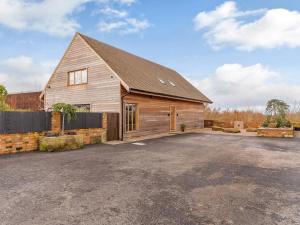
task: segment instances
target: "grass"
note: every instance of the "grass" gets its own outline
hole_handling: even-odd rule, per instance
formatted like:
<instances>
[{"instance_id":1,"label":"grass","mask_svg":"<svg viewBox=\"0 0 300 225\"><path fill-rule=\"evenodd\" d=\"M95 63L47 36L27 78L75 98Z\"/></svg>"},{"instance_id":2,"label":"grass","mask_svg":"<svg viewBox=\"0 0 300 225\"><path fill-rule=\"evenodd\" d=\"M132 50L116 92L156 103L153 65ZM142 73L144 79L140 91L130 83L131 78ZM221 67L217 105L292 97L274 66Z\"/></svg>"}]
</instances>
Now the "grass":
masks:
<instances>
[{"instance_id":1,"label":"grass","mask_svg":"<svg viewBox=\"0 0 300 225\"><path fill-rule=\"evenodd\" d=\"M224 123L225 127L229 127L233 126L233 121L243 121L245 126L245 128L256 128L260 127L262 123L266 120L266 115L263 113L252 109L246 110L230 110L212 109L208 107L207 107L204 112L204 118L207 120L212 120ZM292 123L296 123L297 121L300 125L300 105L299 107L293 106L295 107L291 107L291 110L287 117Z\"/></svg>"}]
</instances>

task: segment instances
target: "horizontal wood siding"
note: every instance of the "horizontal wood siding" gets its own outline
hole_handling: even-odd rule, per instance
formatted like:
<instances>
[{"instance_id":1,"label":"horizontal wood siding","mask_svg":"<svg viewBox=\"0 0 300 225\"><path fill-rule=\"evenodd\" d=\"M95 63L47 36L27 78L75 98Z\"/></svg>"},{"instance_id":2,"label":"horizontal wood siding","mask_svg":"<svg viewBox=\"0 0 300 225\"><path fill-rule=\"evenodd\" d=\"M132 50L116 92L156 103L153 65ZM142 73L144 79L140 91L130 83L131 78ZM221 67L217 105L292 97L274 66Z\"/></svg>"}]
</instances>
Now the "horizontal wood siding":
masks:
<instances>
[{"instance_id":1,"label":"horizontal wood siding","mask_svg":"<svg viewBox=\"0 0 300 225\"><path fill-rule=\"evenodd\" d=\"M181 124L185 124L188 131L190 129L204 128L204 106L202 103L198 103L176 100L170 100L165 98L153 97L135 94L130 94L124 97L124 103L136 103L138 106L139 122L138 120L139 126L138 124L139 129L137 131L124 133L124 140L132 137L148 135L163 133L168 133L170 130L170 106L175 106L177 115L176 130L179 131Z\"/></svg>"},{"instance_id":2,"label":"horizontal wood siding","mask_svg":"<svg viewBox=\"0 0 300 225\"><path fill-rule=\"evenodd\" d=\"M48 84L45 90L45 109L51 108L54 103L62 102L72 104L91 104L91 111L96 112L120 112L120 81L113 73L102 59L83 41L79 35L76 35L70 46ZM84 84L75 86L68 86L68 72L83 69L88 68L88 84Z\"/></svg>"}]
</instances>

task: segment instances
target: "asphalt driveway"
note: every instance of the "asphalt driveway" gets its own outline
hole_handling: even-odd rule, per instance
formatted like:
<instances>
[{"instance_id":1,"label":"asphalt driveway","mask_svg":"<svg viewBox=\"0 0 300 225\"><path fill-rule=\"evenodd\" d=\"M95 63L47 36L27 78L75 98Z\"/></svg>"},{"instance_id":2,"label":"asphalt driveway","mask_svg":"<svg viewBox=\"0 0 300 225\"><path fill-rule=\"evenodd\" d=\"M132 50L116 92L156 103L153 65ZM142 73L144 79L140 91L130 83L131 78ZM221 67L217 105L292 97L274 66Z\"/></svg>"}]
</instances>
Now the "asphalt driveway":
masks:
<instances>
[{"instance_id":1,"label":"asphalt driveway","mask_svg":"<svg viewBox=\"0 0 300 225\"><path fill-rule=\"evenodd\" d=\"M117 225L150 225L159 224L163 225L226 224L252 225L285 224L300 224L300 139L267 139L252 137L242 137L196 134L189 134L145 141L145 145L126 144L115 146L105 145L91 146L83 150L58 153L32 153L7 156L0 156L0 225L55 225L59 224L82 225L98 224Z\"/></svg>"}]
</instances>

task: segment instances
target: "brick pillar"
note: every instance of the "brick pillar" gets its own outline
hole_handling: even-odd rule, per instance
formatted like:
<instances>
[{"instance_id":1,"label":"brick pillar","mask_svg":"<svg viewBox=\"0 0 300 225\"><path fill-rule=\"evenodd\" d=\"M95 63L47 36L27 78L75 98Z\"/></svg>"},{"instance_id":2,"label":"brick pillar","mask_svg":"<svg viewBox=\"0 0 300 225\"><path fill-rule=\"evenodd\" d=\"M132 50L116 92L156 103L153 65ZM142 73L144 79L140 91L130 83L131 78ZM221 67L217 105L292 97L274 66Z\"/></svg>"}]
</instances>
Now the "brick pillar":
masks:
<instances>
[{"instance_id":1,"label":"brick pillar","mask_svg":"<svg viewBox=\"0 0 300 225\"><path fill-rule=\"evenodd\" d=\"M104 131L102 135L102 142L106 142L107 140L107 113L102 113L102 127L104 130Z\"/></svg>"},{"instance_id":2,"label":"brick pillar","mask_svg":"<svg viewBox=\"0 0 300 225\"><path fill-rule=\"evenodd\" d=\"M59 112L52 112L52 127L51 131L56 134L60 133L61 131L61 116Z\"/></svg>"},{"instance_id":3,"label":"brick pillar","mask_svg":"<svg viewBox=\"0 0 300 225\"><path fill-rule=\"evenodd\" d=\"M103 112L105 113L102 113L102 128L107 129L107 113Z\"/></svg>"}]
</instances>

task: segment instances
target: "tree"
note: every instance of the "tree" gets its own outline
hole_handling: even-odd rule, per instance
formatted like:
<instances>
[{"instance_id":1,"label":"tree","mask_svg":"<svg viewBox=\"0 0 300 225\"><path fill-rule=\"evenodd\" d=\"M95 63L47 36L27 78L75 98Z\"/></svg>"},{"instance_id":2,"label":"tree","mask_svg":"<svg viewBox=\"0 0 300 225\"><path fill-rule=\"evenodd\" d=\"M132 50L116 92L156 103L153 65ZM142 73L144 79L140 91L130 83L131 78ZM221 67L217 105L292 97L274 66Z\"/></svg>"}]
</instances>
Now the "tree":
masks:
<instances>
[{"instance_id":1,"label":"tree","mask_svg":"<svg viewBox=\"0 0 300 225\"><path fill-rule=\"evenodd\" d=\"M9 108L8 104L6 104L6 100L8 93L5 87L6 86L0 85L0 111L5 111L9 110L10 106Z\"/></svg>"},{"instance_id":2,"label":"tree","mask_svg":"<svg viewBox=\"0 0 300 225\"><path fill-rule=\"evenodd\" d=\"M267 120L265 121L263 125L264 127L268 127L271 122L273 123L274 122L276 123L276 127L290 127L291 125L290 121L287 120L286 116L289 111L289 107L290 107L288 104L281 100L275 99L271 99L273 100L269 100L266 107Z\"/></svg>"},{"instance_id":3,"label":"tree","mask_svg":"<svg viewBox=\"0 0 300 225\"><path fill-rule=\"evenodd\" d=\"M76 111L75 107L69 104L63 103L57 103L52 106L54 112L61 112L63 116L62 123L62 135L64 135L65 123L65 117L67 117L68 122L69 122L76 119Z\"/></svg>"},{"instance_id":4,"label":"tree","mask_svg":"<svg viewBox=\"0 0 300 225\"><path fill-rule=\"evenodd\" d=\"M283 101L281 100L275 99L271 99L273 100L269 100L267 104L266 111L267 115L271 117L272 118L276 118L280 117L281 118L285 118L287 113L289 112L289 105Z\"/></svg>"}]
</instances>

